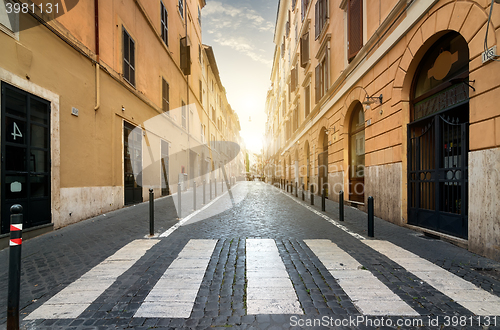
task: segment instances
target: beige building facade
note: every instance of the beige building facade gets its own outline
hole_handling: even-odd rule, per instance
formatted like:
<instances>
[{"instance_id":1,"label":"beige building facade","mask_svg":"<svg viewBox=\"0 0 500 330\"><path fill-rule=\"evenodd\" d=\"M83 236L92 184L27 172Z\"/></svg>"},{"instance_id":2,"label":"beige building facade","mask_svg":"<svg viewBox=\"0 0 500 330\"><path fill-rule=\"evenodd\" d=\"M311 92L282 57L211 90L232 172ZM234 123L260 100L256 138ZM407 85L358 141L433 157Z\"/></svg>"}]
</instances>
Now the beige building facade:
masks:
<instances>
[{"instance_id":1,"label":"beige building facade","mask_svg":"<svg viewBox=\"0 0 500 330\"><path fill-rule=\"evenodd\" d=\"M31 230L48 230L62 227L93 216L147 200L149 188L153 188L156 198L177 192L177 184L180 180L185 188L200 183L213 169L212 160L219 151L209 144L207 136L216 129L207 109L211 101L208 95L209 81L213 68L207 64L206 46L202 44L201 15L206 0L146 1L123 1L81 0L73 7L65 0L59 16L41 11L37 6L34 13L0 13L0 71L2 118L2 151L1 234L9 232L9 207L17 202L24 206L25 229ZM217 141L238 141L240 128L237 115L228 104L220 81L220 96L225 100L227 112L218 114L226 122L232 121L230 128L216 134Z\"/></svg>"},{"instance_id":2,"label":"beige building facade","mask_svg":"<svg viewBox=\"0 0 500 330\"><path fill-rule=\"evenodd\" d=\"M347 204L366 210L368 196L374 196L375 215L388 221L446 239L484 256L500 260L500 184L498 175L500 160L500 110L494 105L500 86L497 41L500 35L500 5L490 0L472 1L438 0L434 1L362 0L288 0L280 2L274 39L276 48L267 103L266 150L267 176L274 182L296 182L318 194L324 187L329 198L338 201L339 192L343 190Z\"/></svg>"}]
</instances>

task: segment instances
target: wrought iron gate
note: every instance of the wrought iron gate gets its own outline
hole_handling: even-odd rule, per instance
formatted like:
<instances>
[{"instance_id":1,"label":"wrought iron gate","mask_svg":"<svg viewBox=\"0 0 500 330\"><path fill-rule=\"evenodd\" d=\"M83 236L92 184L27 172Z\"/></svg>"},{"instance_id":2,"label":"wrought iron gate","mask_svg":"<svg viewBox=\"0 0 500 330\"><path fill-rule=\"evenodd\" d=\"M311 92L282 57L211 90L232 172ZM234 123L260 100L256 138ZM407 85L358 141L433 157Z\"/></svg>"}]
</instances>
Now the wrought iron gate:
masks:
<instances>
[{"instance_id":1,"label":"wrought iron gate","mask_svg":"<svg viewBox=\"0 0 500 330\"><path fill-rule=\"evenodd\" d=\"M408 125L408 223L466 239L468 234L468 122L464 122L459 116L452 117L440 114L429 119Z\"/></svg>"}]
</instances>

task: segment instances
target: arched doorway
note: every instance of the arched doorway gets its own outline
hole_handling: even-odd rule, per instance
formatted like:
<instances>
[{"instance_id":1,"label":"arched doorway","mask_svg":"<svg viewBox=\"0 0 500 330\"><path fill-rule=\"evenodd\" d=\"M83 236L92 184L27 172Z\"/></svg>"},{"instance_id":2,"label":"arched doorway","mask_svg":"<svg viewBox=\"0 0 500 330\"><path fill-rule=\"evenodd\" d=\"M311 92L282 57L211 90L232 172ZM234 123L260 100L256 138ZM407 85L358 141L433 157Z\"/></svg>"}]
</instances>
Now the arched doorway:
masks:
<instances>
[{"instance_id":1,"label":"arched doorway","mask_svg":"<svg viewBox=\"0 0 500 330\"><path fill-rule=\"evenodd\" d=\"M349 144L349 200L361 203L364 203L364 182L365 160L365 127L364 110L361 103L357 102L355 105L350 117Z\"/></svg>"},{"instance_id":2,"label":"arched doorway","mask_svg":"<svg viewBox=\"0 0 500 330\"><path fill-rule=\"evenodd\" d=\"M318 194L322 194L322 188L325 188L325 195L328 196L328 137L325 126L321 130L319 140L319 144L321 147L321 151L318 155Z\"/></svg>"},{"instance_id":3,"label":"arched doorway","mask_svg":"<svg viewBox=\"0 0 500 330\"><path fill-rule=\"evenodd\" d=\"M459 33L449 32L440 38L425 54L416 72L412 85L410 122L408 129L408 223L466 239L468 235L468 150L469 94L468 78L469 74L469 51L467 42Z\"/></svg>"}]
</instances>

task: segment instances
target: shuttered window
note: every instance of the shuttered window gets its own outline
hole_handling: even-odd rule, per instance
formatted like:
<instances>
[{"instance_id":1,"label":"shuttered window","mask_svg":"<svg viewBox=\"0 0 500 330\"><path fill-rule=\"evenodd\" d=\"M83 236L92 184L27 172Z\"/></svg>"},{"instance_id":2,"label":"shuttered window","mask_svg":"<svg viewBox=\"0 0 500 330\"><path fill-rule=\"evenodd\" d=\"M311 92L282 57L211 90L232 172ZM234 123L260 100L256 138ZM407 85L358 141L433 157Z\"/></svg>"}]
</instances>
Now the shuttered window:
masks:
<instances>
[{"instance_id":1,"label":"shuttered window","mask_svg":"<svg viewBox=\"0 0 500 330\"><path fill-rule=\"evenodd\" d=\"M307 0L302 0L301 5L301 20L303 21L305 17L309 3L311 1Z\"/></svg>"},{"instance_id":2,"label":"shuttered window","mask_svg":"<svg viewBox=\"0 0 500 330\"><path fill-rule=\"evenodd\" d=\"M168 13L162 1L161 4L161 37L164 43L168 46Z\"/></svg>"},{"instance_id":3,"label":"shuttered window","mask_svg":"<svg viewBox=\"0 0 500 330\"><path fill-rule=\"evenodd\" d=\"M301 67L305 68L307 65L309 61L309 32L307 32L301 37L300 44L300 57Z\"/></svg>"},{"instance_id":4,"label":"shuttered window","mask_svg":"<svg viewBox=\"0 0 500 330\"><path fill-rule=\"evenodd\" d=\"M162 78L162 108L164 112L168 112L169 110L169 85L164 78L163 80Z\"/></svg>"},{"instance_id":5,"label":"shuttered window","mask_svg":"<svg viewBox=\"0 0 500 330\"><path fill-rule=\"evenodd\" d=\"M325 95L325 93L329 86L328 61L328 51L322 60L315 69L315 102L318 103L321 98Z\"/></svg>"},{"instance_id":6,"label":"shuttered window","mask_svg":"<svg viewBox=\"0 0 500 330\"><path fill-rule=\"evenodd\" d=\"M318 64L315 69L315 103L318 103L321 98L321 89L322 91L321 84L321 64Z\"/></svg>"},{"instance_id":7,"label":"shuttered window","mask_svg":"<svg viewBox=\"0 0 500 330\"><path fill-rule=\"evenodd\" d=\"M179 0L178 2L178 6L179 12L182 18L184 18L184 4L183 0Z\"/></svg>"},{"instance_id":8,"label":"shuttered window","mask_svg":"<svg viewBox=\"0 0 500 330\"><path fill-rule=\"evenodd\" d=\"M123 31L123 76L131 85L135 86L135 42L130 36L124 28Z\"/></svg>"},{"instance_id":9,"label":"shuttered window","mask_svg":"<svg viewBox=\"0 0 500 330\"><path fill-rule=\"evenodd\" d=\"M292 12L288 11L288 20L286 24L286 38L288 38L290 34L290 27L291 17L291 13Z\"/></svg>"},{"instance_id":10,"label":"shuttered window","mask_svg":"<svg viewBox=\"0 0 500 330\"><path fill-rule=\"evenodd\" d=\"M180 39L180 65L182 72L183 70L184 75L190 75L191 73L190 43L187 37L184 37Z\"/></svg>"},{"instance_id":11,"label":"shuttered window","mask_svg":"<svg viewBox=\"0 0 500 330\"><path fill-rule=\"evenodd\" d=\"M202 82L203 81L199 80L199 99L201 104L203 104L203 89Z\"/></svg>"},{"instance_id":12,"label":"shuttered window","mask_svg":"<svg viewBox=\"0 0 500 330\"><path fill-rule=\"evenodd\" d=\"M305 94L304 101L304 107L305 119L310 113L310 85L309 85L305 88L304 92Z\"/></svg>"},{"instance_id":13,"label":"shuttered window","mask_svg":"<svg viewBox=\"0 0 500 330\"><path fill-rule=\"evenodd\" d=\"M297 86L297 75L298 71L296 67L291 70L291 90L294 92Z\"/></svg>"},{"instance_id":14,"label":"shuttered window","mask_svg":"<svg viewBox=\"0 0 500 330\"><path fill-rule=\"evenodd\" d=\"M292 10L295 10L296 4L296 0L292 0Z\"/></svg>"},{"instance_id":15,"label":"shuttered window","mask_svg":"<svg viewBox=\"0 0 500 330\"><path fill-rule=\"evenodd\" d=\"M319 0L316 2L315 9L315 39L318 39L328 18L328 1L326 0Z\"/></svg>"},{"instance_id":16,"label":"shuttered window","mask_svg":"<svg viewBox=\"0 0 500 330\"><path fill-rule=\"evenodd\" d=\"M186 105L184 101L183 100L181 104L182 114L182 126L185 130L187 126L187 114Z\"/></svg>"},{"instance_id":17,"label":"shuttered window","mask_svg":"<svg viewBox=\"0 0 500 330\"><path fill-rule=\"evenodd\" d=\"M293 115L293 132L294 132L298 129L299 125L299 119L298 110L298 106L294 108Z\"/></svg>"},{"instance_id":18,"label":"shuttered window","mask_svg":"<svg viewBox=\"0 0 500 330\"><path fill-rule=\"evenodd\" d=\"M349 0L348 3L348 58L350 62L357 54L363 45L363 24L362 20L363 16L363 7L362 0Z\"/></svg>"}]
</instances>

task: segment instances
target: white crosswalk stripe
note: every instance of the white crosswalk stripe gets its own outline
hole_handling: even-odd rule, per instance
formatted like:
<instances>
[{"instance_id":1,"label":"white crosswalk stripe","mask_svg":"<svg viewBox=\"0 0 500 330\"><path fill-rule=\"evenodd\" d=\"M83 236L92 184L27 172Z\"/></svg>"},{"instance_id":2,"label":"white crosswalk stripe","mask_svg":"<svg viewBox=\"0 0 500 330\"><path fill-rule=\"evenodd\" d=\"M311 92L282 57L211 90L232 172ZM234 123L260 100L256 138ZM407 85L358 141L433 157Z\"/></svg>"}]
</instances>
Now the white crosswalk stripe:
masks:
<instances>
[{"instance_id":1,"label":"white crosswalk stripe","mask_svg":"<svg viewBox=\"0 0 500 330\"><path fill-rule=\"evenodd\" d=\"M136 313L134 317L167 318L188 318L193 308L195 300L208 265L218 240L190 240L162 276Z\"/></svg>"},{"instance_id":2,"label":"white crosswalk stripe","mask_svg":"<svg viewBox=\"0 0 500 330\"><path fill-rule=\"evenodd\" d=\"M410 252L387 241L371 240L365 240L364 243L372 248L400 265L427 283L452 299L456 302L477 315L484 316L500 315L500 298L451 273L440 267Z\"/></svg>"},{"instance_id":3,"label":"white crosswalk stripe","mask_svg":"<svg viewBox=\"0 0 500 330\"><path fill-rule=\"evenodd\" d=\"M193 309L196 298L218 240L208 239L192 239L186 244L155 285L133 317L160 318L189 318ZM310 239L303 241L319 259L362 314L372 316L419 316L419 314L354 258L331 241L323 239ZM248 315L269 314L305 314L274 239L246 239L246 303ZM25 318L24 320L76 318L88 308L96 299L160 240L137 240L131 242L58 293ZM455 301L476 315L483 316L500 315L500 298L447 271L420 257L387 241L363 240L365 244L397 263L416 276Z\"/></svg>"},{"instance_id":4,"label":"white crosswalk stripe","mask_svg":"<svg viewBox=\"0 0 500 330\"><path fill-rule=\"evenodd\" d=\"M278 250L275 241L271 239L246 239L246 260L247 282L247 314L251 315L256 314L303 314L299 301Z\"/></svg>"},{"instance_id":5,"label":"white crosswalk stripe","mask_svg":"<svg viewBox=\"0 0 500 330\"><path fill-rule=\"evenodd\" d=\"M81 313L109 287L114 283L116 279L126 271L152 247L160 241L158 240L136 240L131 242L101 263L89 271L80 278L61 291L25 318L24 320L77 318Z\"/></svg>"},{"instance_id":6,"label":"white crosswalk stripe","mask_svg":"<svg viewBox=\"0 0 500 330\"><path fill-rule=\"evenodd\" d=\"M402 316L419 316L419 314L415 311L398 296L392 292L389 288L374 276L371 272L363 269L361 265L356 260L343 250L329 240L304 240L308 247L312 250L327 269L350 298L355 306L365 315L382 316L389 316L393 315Z\"/></svg>"}]
</instances>

